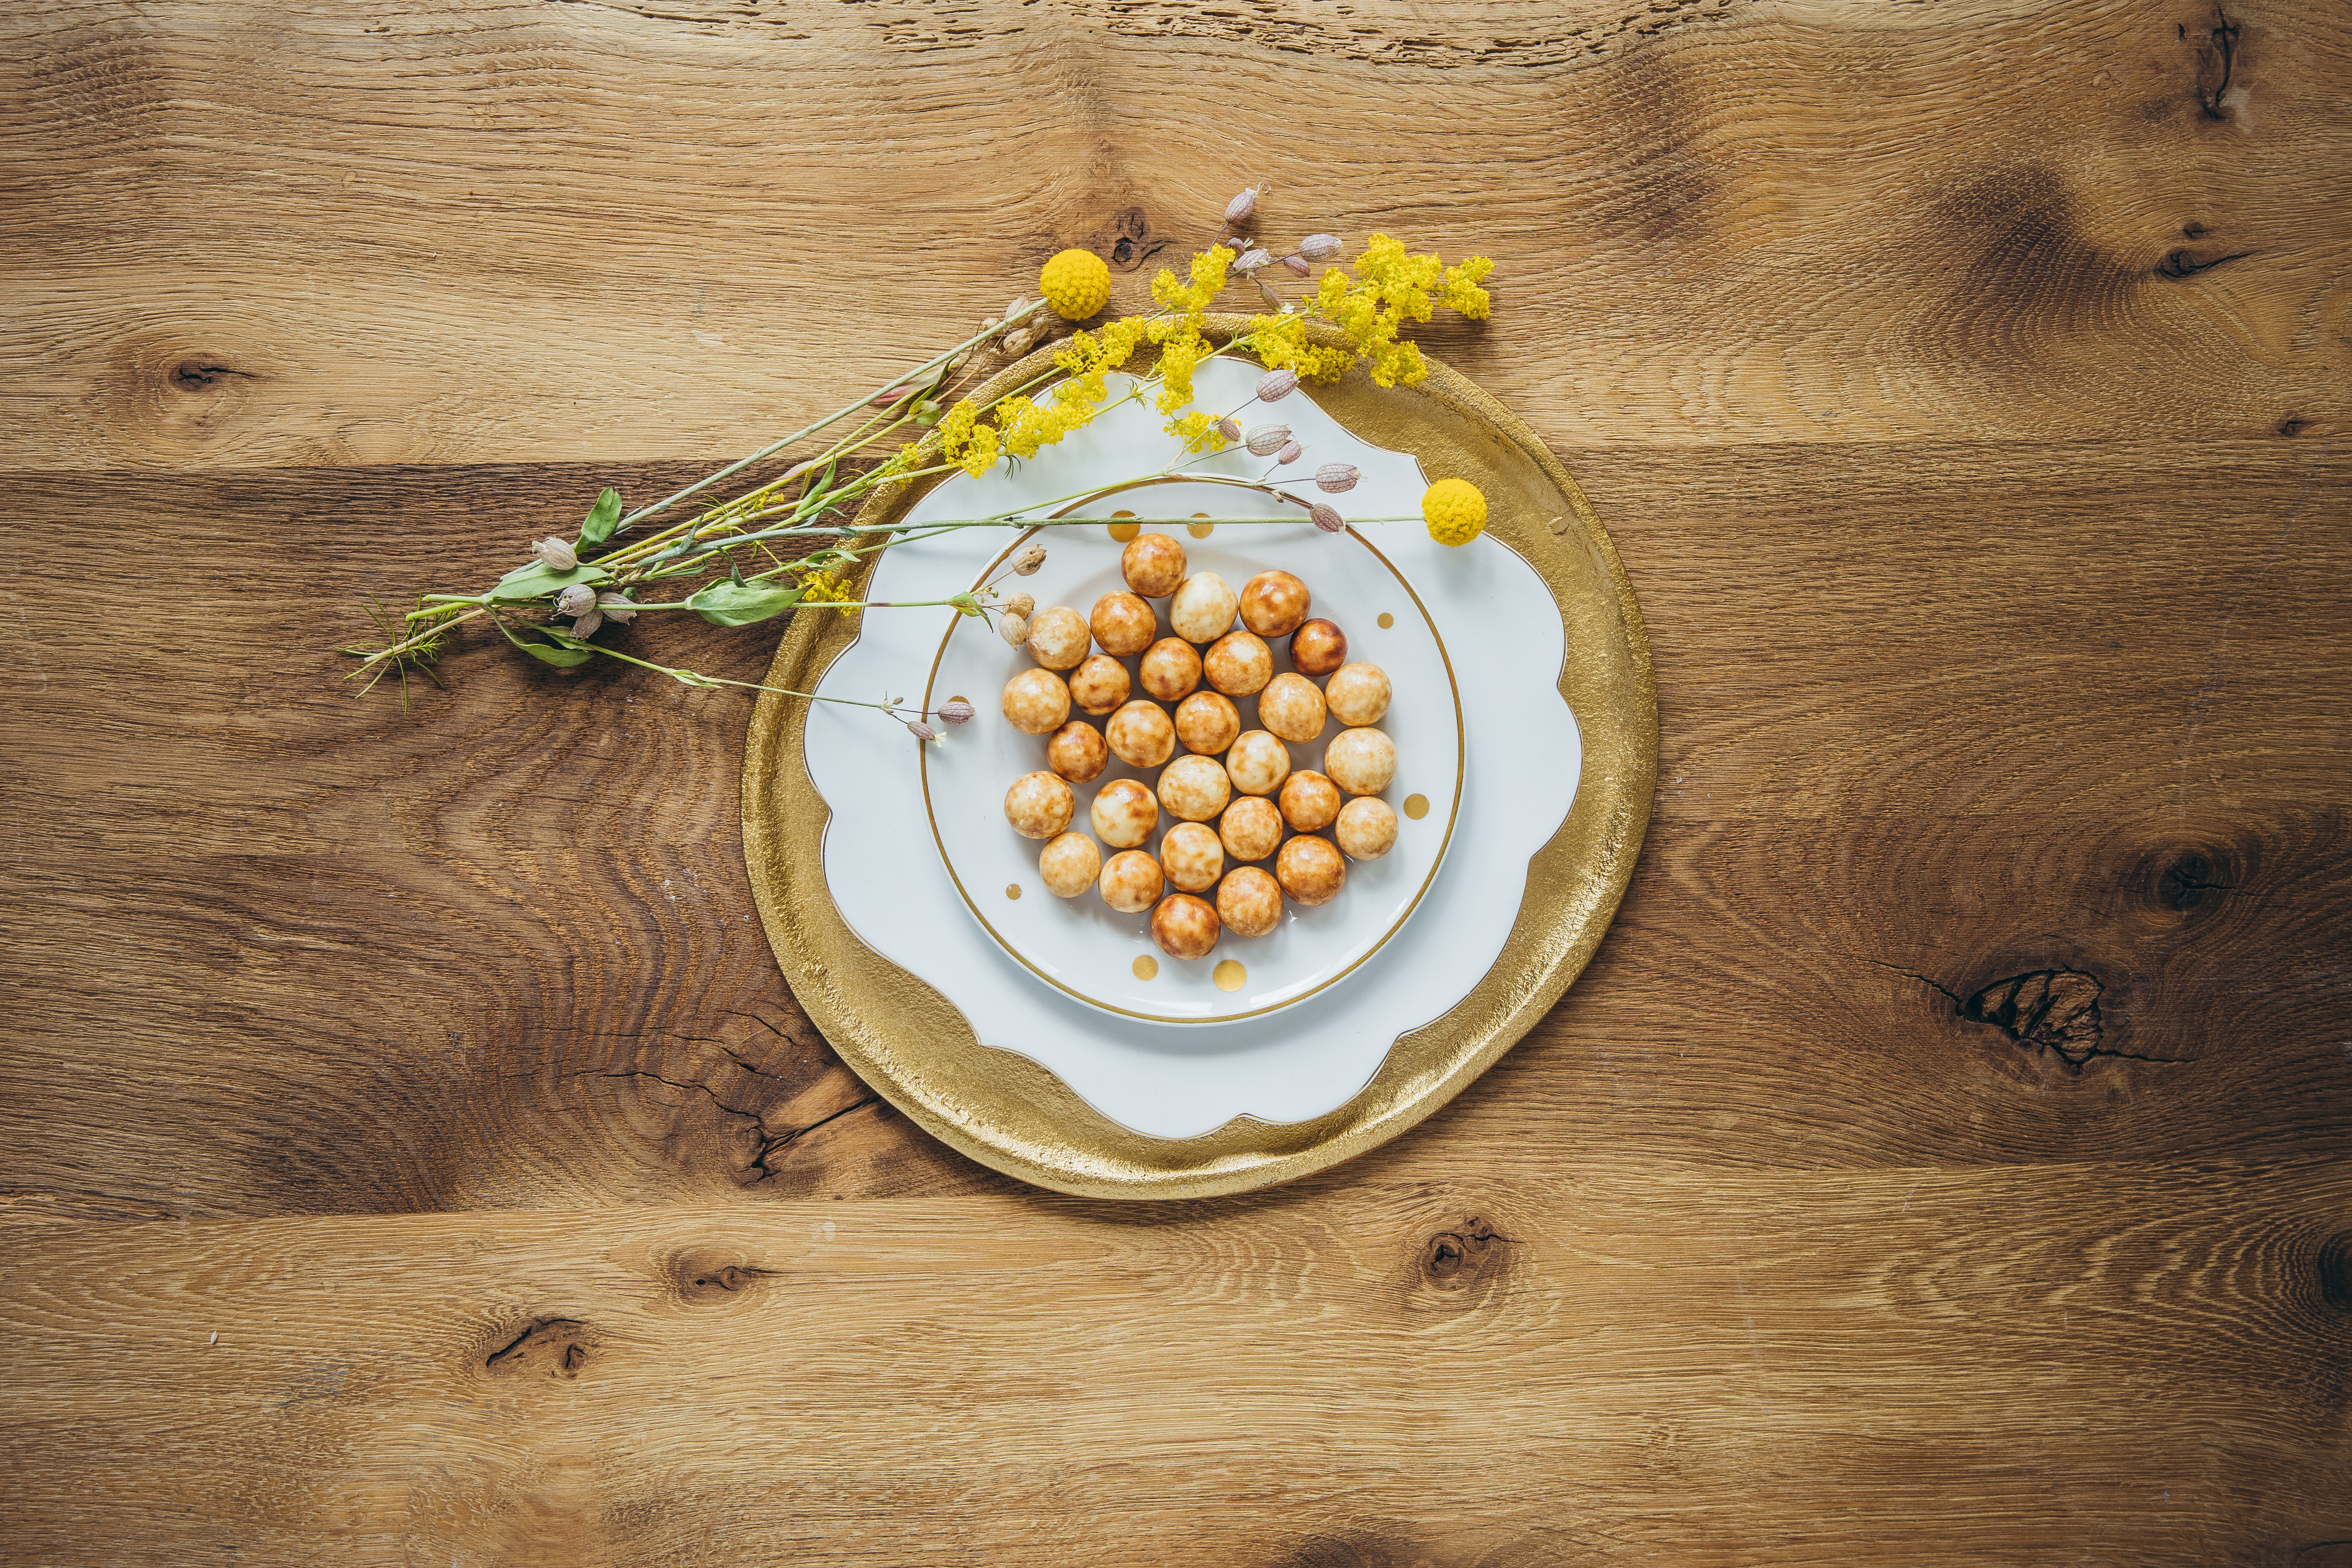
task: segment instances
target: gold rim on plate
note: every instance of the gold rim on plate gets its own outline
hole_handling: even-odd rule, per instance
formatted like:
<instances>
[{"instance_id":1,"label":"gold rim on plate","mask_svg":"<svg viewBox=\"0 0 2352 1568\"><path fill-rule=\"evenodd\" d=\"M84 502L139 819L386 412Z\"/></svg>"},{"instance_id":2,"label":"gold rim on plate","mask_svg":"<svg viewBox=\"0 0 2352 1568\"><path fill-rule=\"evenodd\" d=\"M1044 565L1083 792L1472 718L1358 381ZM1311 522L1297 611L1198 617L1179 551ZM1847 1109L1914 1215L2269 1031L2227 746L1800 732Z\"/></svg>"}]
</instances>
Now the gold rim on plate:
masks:
<instances>
[{"instance_id":1,"label":"gold rim on plate","mask_svg":"<svg viewBox=\"0 0 2352 1568\"><path fill-rule=\"evenodd\" d=\"M1458 680L1442 635L1418 592L1390 559L1351 526L1344 532L1391 574L1423 619L1446 675L1456 726L1454 789L1440 845L1419 888L1384 931L1348 965L1308 990L1263 1008L1207 1017L1146 1013L1115 1005L1067 984L1038 966L998 930L965 886L941 832L930 794L928 746L920 754L921 790L927 821L945 870L971 915L997 945L1042 982L1082 1003L1108 1013L1151 1023L1196 1027L1235 1023L1298 1005L1353 973L1396 935L1426 894L1443 866L1456 826L1466 773L1466 736ZM951 617L926 678L922 708L927 713L936 708L939 668L962 617ZM987 582L1011 555L1045 529L1025 531L987 563L971 581L975 590ZM1096 497L1053 514L1057 519L1104 498ZM1118 526L1114 519L1104 520L1112 529Z\"/></svg>"},{"instance_id":2,"label":"gold rim on plate","mask_svg":"<svg viewBox=\"0 0 2352 1568\"><path fill-rule=\"evenodd\" d=\"M1399 1136L1458 1094L1540 1019L1596 951L1631 878L1654 803L1657 724L1650 652L1635 596L1604 527L1574 479L1521 421L1451 368L1431 358L1427 378L1415 388L1380 389L1359 369L1331 385L1299 389L1364 441L1415 455L1427 475L1469 479L1488 498L1488 532L1528 562L1549 587L1562 616L1567 648L1558 686L1581 729L1582 773L1567 820L1529 861L1525 893L1501 955L1465 997L1440 1017L1399 1037L1370 1083L1344 1106L1301 1123L1273 1123L1242 1115L1195 1139L1160 1140L1113 1123L1034 1060L982 1046L963 1016L938 991L866 947L846 926L825 885L822 850L829 812L808 774L803 753L807 704L763 694L750 721L743 784L744 837L750 880L769 941L799 1002L852 1070L920 1127L980 1163L1040 1186L1084 1196L1152 1199L1200 1197L1259 1188L1323 1169ZM860 611L794 616L767 675L767 684L809 691L856 637ZM1053 369L1051 345L1009 365L971 395L983 405ZM880 487L858 514L867 524L892 521L936 481ZM1207 334L1221 342L1248 329L1245 316L1210 316ZM1319 342L1339 342L1328 329L1310 329Z\"/></svg>"}]
</instances>

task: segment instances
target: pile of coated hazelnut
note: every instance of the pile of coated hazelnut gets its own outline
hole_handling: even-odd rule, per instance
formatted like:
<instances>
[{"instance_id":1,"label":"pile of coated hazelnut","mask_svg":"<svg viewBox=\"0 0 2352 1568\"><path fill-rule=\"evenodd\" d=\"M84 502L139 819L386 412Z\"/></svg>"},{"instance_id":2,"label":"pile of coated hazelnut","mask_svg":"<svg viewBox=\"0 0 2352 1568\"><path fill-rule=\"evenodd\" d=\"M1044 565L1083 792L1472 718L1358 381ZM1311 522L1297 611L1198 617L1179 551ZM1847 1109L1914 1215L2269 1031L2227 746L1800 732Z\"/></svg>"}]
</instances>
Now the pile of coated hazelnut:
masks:
<instances>
[{"instance_id":1,"label":"pile of coated hazelnut","mask_svg":"<svg viewBox=\"0 0 2352 1568\"><path fill-rule=\"evenodd\" d=\"M1046 769L1024 775L1008 790L1004 810L1016 832L1044 841L1039 873L1049 890L1066 900L1095 887L1110 908L1127 914L1150 910L1152 936L1172 958L1204 958L1227 929L1244 938L1266 935L1280 923L1285 898L1309 908L1330 902L1345 885L1348 859L1374 859L1394 846L1398 819L1381 796L1395 774L1396 750L1379 724L1391 702L1391 680L1377 665L1347 661L1347 637L1330 619L1309 619L1310 592L1292 573L1262 571L1236 593L1214 573L1188 574L1184 547L1167 534L1140 533L1125 546L1120 565L1129 591L1105 594L1085 617L1069 606L1048 607L1031 617L1025 647L1035 662L1006 684L1002 710L1018 731L1046 737ZM1113 756L1140 771L1159 770L1155 789L1124 777L1102 785L1088 811L1093 832L1115 851L1106 861L1094 838L1070 828L1078 804L1071 785L1094 782ZM1325 747L1324 771L1294 770L1288 746L1317 742L1331 719L1344 726ZM1269 639L1288 636L1294 670L1275 675ZM1244 731L1234 699L1255 695L1260 728ZM1174 636L1161 637L1151 600L1164 598ZM1172 819L1155 857L1144 848L1164 813ZM1070 711L1108 719L1100 730Z\"/></svg>"}]
</instances>

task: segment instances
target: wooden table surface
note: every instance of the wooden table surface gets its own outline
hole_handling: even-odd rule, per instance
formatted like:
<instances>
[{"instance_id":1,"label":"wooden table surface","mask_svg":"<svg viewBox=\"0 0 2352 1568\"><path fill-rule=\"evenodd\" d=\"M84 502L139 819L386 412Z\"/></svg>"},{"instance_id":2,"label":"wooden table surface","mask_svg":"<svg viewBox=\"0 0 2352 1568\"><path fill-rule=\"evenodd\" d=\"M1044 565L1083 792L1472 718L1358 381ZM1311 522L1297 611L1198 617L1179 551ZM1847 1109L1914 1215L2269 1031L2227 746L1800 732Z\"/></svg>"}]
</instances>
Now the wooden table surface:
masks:
<instances>
[{"instance_id":1,"label":"wooden table surface","mask_svg":"<svg viewBox=\"0 0 2352 1568\"><path fill-rule=\"evenodd\" d=\"M0 1559L27 1563L1376 1565L2352 1563L2352 8L2331 3L1948 5L1114 0L305 5L52 0L0 13L9 606L0 621L6 837ZM635 498L755 445L997 310L1063 245L1103 250L1129 302L1261 175L1276 232L1374 230L1497 258L1495 320L1425 340L1520 413L1586 484L1649 617L1664 736L1654 821L1633 889L1597 961L1543 1025L1457 1101L1395 1144L1287 1189L1182 1205L1086 1203L1018 1186L913 1131L835 1060L782 984L749 901L736 803L747 703L624 673L540 671L476 639L411 712L338 683L361 595L464 584L615 482ZM631 634L716 673L756 679L773 637L642 625Z\"/></svg>"}]
</instances>

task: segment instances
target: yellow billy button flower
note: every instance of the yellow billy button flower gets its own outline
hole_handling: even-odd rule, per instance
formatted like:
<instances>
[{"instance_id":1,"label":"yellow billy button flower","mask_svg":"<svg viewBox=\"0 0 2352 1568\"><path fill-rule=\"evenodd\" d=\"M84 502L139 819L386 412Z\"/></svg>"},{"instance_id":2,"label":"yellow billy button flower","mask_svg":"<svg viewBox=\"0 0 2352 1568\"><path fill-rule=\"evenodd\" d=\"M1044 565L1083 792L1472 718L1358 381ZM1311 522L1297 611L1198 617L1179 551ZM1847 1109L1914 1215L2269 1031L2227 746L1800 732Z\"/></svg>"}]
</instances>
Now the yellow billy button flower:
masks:
<instances>
[{"instance_id":1,"label":"yellow billy button flower","mask_svg":"<svg viewBox=\"0 0 2352 1568\"><path fill-rule=\"evenodd\" d=\"M1424 493L1422 509L1429 533L1440 544L1460 547L1483 532L1487 514L1486 501L1478 489L1463 479L1445 479L1432 485Z\"/></svg>"},{"instance_id":2,"label":"yellow billy button flower","mask_svg":"<svg viewBox=\"0 0 2352 1568\"><path fill-rule=\"evenodd\" d=\"M1062 317L1074 321L1086 319L1100 311L1108 301L1110 283L1108 266L1101 258L1087 250L1073 248L1061 251L1045 263L1040 273L1040 288L1049 305Z\"/></svg>"}]
</instances>

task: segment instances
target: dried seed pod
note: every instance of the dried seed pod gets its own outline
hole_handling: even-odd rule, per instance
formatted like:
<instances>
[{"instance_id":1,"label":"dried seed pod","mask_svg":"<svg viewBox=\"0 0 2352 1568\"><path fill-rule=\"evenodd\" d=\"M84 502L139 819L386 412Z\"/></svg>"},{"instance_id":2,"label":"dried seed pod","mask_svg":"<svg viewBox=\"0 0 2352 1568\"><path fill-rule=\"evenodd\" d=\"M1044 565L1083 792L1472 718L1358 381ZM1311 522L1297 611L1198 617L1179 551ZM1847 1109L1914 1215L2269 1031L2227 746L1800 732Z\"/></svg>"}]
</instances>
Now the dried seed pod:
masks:
<instances>
[{"instance_id":1,"label":"dried seed pod","mask_svg":"<svg viewBox=\"0 0 2352 1568\"><path fill-rule=\"evenodd\" d=\"M597 607L604 617L623 625L632 622L641 606L625 597L624 594L612 591L599 591L596 601Z\"/></svg>"},{"instance_id":2,"label":"dried seed pod","mask_svg":"<svg viewBox=\"0 0 2352 1568\"><path fill-rule=\"evenodd\" d=\"M952 725L961 725L967 722L975 715L976 710L973 704L961 698L951 700L938 710L938 716L943 722Z\"/></svg>"},{"instance_id":3,"label":"dried seed pod","mask_svg":"<svg viewBox=\"0 0 2352 1568\"><path fill-rule=\"evenodd\" d=\"M572 584L557 595L554 604L557 614L575 617L584 615L596 605L596 594L594 589L586 584Z\"/></svg>"},{"instance_id":4,"label":"dried seed pod","mask_svg":"<svg viewBox=\"0 0 2352 1568\"><path fill-rule=\"evenodd\" d=\"M1028 633L1028 617L1024 615L1009 613L1002 616L998 624L999 636L1009 645L1017 647L1024 645Z\"/></svg>"},{"instance_id":5,"label":"dried seed pod","mask_svg":"<svg viewBox=\"0 0 2352 1568\"><path fill-rule=\"evenodd\" d=\"M1303 278L1309 275L1311 268L1307 261L1301 256L1294 254L1282 258L1282 265L1295 275Z\"/></svg>"},{"instance_id":6,"label":"dried seed pod","mask_svg":"<svg viewBox=\"0 0 2352 1568\"><path fill-rule=\"evenodd\" d=\"M1279 465L1289 465L1298 462L1303 456L1303 447L1294 438L1281 447L1276 456L1276 460Z\"/></svg>"},{"instance_id":7,"label":"dried seed pod","mask_svg":"<svg viewBox=\"0 0 2352 1568\"><path fill-rule=\"evenodd\" d=\"M1271 403L1287 395L1297 388L1299 380L1294 370L1283 368L1271 371L1258 380L1255 389L1255 397L1261 402Z\"/></svg>"},{"instance_id":8,"label":"dried seed pod","mask_svg":"<svg viewBox=\"0 0 2352 1568\"><path fill-rule=\"evenodd\" d=\"M1345 531L1347 525L1343 517L1327 503L1318 501L1309 506L1309 518L1319 530L1334 533Z\"/></svg>"},{"instance_id":9,"label":"dried seed pod","mask_svg":"<svg viewBox=\"0 0 2352 1568\"><path fill-rule=\"evenodd\" d=\"M1239 443L1243 438L1242 427L1237 421L1230 416L1220 417L1216 428L1227 442Z\"/></svg>"},{"instance_id":10,"label":"dried seed pod","mask_svg":"<svg viewBox=\"0 0 2352 1568\"><path fill-rule=\"evenodd\" d=\"M1270 252L1263 248L1254 247L1246 250L1233 264L1234 270L1246 276L1254 273L1271 264L1274 259Z\"/></svg>"},{"instance_id":11,"label":"dried seed pod","mask_svg":"<svg viewBox=\"0 0 2352 1568\"><path fill-rule=\"evenodd\" d=\"M1031 329L1022 328L1008 333L1003 341L1003 352L1008 357L1018 357L1027 353L1035 340L1035 333Z\"/></svg>"},{"instance_id":12,"label":"dried seed pod","mask_svg":"<svg viewBox=\"0 0 2352 1568\"><path fill-rule=\"evenodd\" d=\"M556 572L568 572L575 569L578 563L574 548L569 542L552 536L534 542L530 547L530 552L541 563Z\"/></svg>"},{"instance_id":13,"label":"dried seed pod","mask_svg":"<svg viewBox=\"0 0 2352 1568\"><path fill-rule=\"evenodd\" d=\"M1279 424L1265 424L1251 427L1246 434L1244 443L1251 454L1263 457L1273 455L1291 439L1291 432L1286 426Z\"/></svg>"},{"instance_id":14,"label":"dried seed pod","mask_svg":"<svg viewBox=\"0 0 2352 1568\"><path fill-rule=\"evenodd\" d=\"M1236 226L1245 223L1255 212L1261 187L1254 186L1244 189L1230 201L1223 214L1225 224Z\"/></svg>"},{"instance_id":15,"label":"dried seed pod","mask_svg":"<svg viewBox=\"0 0 2352 1568\"><path fill-rule=\"evenodd\" d=\"M1341 242L1336 235L1325 233L1308 236L1298 244L1297 254L1309 263L1328 261L1339 256L1342 247Z\"/></svg>"},{"instance_id":16,"label":"dried seed pod","mask_svg":"<svg viewBox=\"0 0 2352 1568\"><path fill-rule=\"evenodd\" d=\"M1018 593L1004 600L1001 607L1005 615L1016 615L1025 618L1034 614L1035 603L1034 596L1026 593Z\"/></svg>"},{"instance_id":17,"label":"dried seed pod","mask_svg":"<svg viewBox=\"0 0 2352 1568\"><path fill-rule=\"evenodd\" d=\"M1317 471L1315 481L1318 489L1328 493L1343 493L1352 489L1360 478L1360 470L1353 465L1342 463L1322 465Z\"/></svg>"},{"instance_id":18,"label":"dried seed pod","mask_svg":"<svg viewBox=\"0 0 2352 1568\"><path fill-rule=\"evenodd\" d=\"M1027 576L1034 574L1045 563L1048 554L1043 546L1031 545L1016 557L1013 563L1013 569L1017 575Z\"/></svg>"},{"instance_id":19,"label":"dried seed pod","mask_svg":"<svg viewBox=\"0 0 2352 1568\"><path fill-rule=\"evenodd\" d=\"M908 726L911 733L920 742L930 742L938 739L938 731L929 723L917 721L907 721Z\"/></svg>"}]
</instances>

